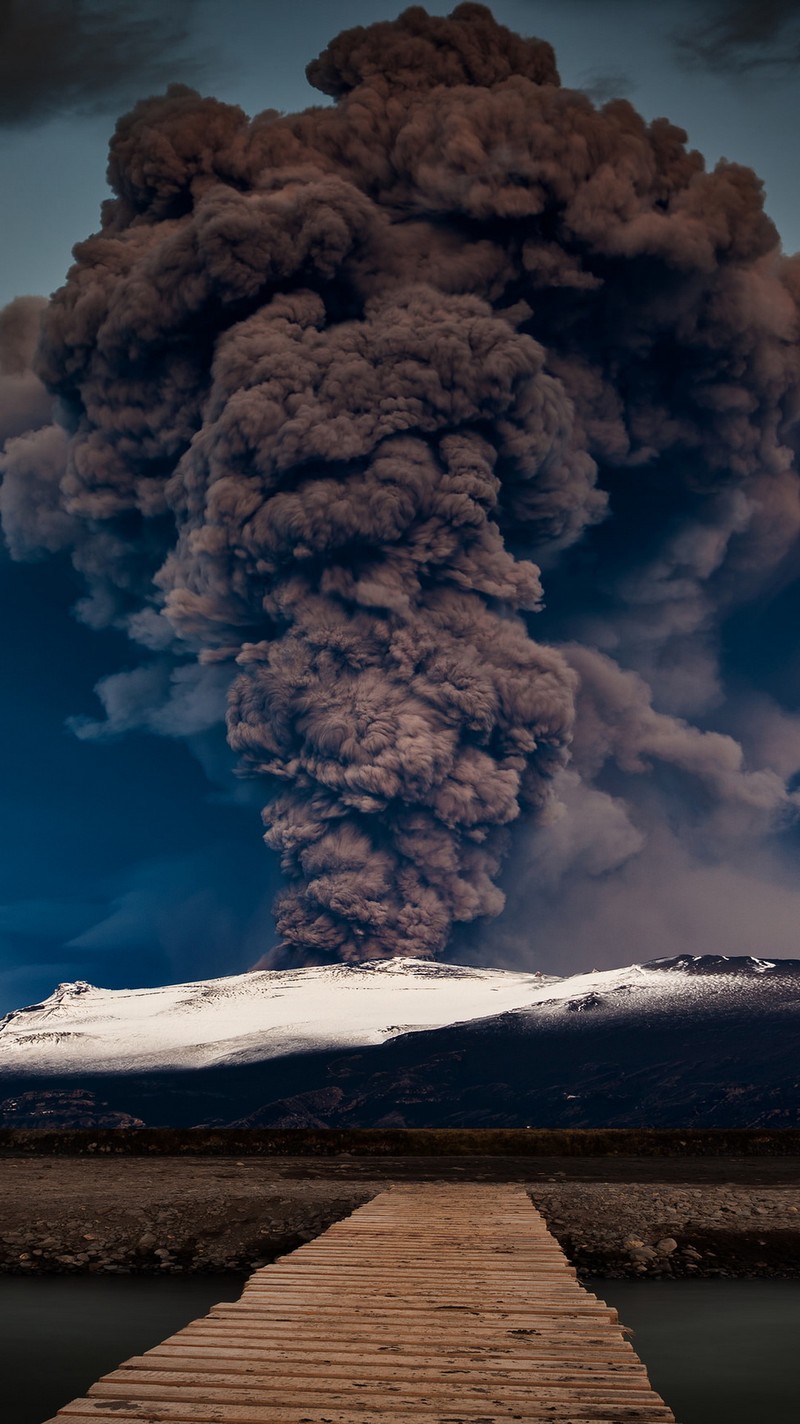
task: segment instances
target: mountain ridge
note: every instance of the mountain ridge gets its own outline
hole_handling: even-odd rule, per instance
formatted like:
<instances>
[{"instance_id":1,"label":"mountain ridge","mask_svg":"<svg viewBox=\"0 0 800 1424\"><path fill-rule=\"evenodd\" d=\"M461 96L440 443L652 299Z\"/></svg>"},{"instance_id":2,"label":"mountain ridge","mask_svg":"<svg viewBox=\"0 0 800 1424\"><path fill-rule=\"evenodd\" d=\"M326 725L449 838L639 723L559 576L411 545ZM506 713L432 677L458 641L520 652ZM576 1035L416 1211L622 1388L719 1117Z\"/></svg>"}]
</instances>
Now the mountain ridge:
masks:
<instances>
[{"instance_id":1,"label":"mountain ridge","mask_svg":"<svg viewBox=\"0 0 800 1424\"><path fill-rule=\"evenodd\" d=\"M94 990L82 983L61 986L45 1001L7 1015L0 1025L0 1127L234 1127L238 1128L495 1127L800 1127L800 960L684 955L606 971L557 978L405 960L362 966L276 971L152 990ZM248 1021L237 1038L202 1039L211 1014L226 1031L245 991L273 1025L268 1032ZM155 1013L160 1032L170 1027L172 1041L160 1040L161 1061L145 1054L124 1056L143 1039L134 1009ZM321 1010L327 1013L322 1040L318 1035ZM128 1014L109 1019L112 1005ZM198 1052L186 1050L193 1032Z\"/></svg>"},{"instance_id":2,"label":"mountain ridge","mask_svg":"<svg viewBox=\"0 0 800 1424\"><path fill-rule=\"evenodd\" d=\"M0 1020L0 1075L19 1070L37 1074L203 1067L239 1062L256 1062L279 1056L383 1043L406 1033L430 1031L512 1012L548 1014L572 1013L607 1007L611 996L644 995L651 1012L677 1011L680 1001L719 991L717 981L729 980L731 994L764 978L800 977L800 960L685 955L606 970L596 970L560 977L401 958L356 965L311 966L293 970L262 971L145 989L102 989L83 981L60 984L46 1000L13 1011Z\"/></svg>"}]
</instances>

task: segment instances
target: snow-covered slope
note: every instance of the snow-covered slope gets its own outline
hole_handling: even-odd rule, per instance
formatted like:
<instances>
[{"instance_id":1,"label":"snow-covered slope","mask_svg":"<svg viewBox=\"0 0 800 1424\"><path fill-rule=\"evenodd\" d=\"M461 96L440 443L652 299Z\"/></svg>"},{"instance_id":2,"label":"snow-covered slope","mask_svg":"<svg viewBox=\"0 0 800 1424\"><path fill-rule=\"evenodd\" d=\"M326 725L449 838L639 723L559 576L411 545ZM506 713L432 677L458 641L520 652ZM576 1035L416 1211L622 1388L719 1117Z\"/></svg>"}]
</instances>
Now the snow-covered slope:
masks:
<instances>
[{"instance_id":1,"label":"snow-covered slope","mask_svg":"<svg viewBox=\"0 0 800 1424\"><path fill-rule=\"evenodd\" d=\"M539 975L456 967L404 958L355 966L324 966L285 971L262 971L208 981L138 990L104 990L82 982L60 985L45 1002L13 1012L0 1022L0 1073L120 1071L258 1061L292 1053L381 1043L398 1034L497 1014L526 1005L548 981Z\"/></svg>"},{"instance_id":2,"label":"snow-covered slope","mask_svg":"<svg viewBox=\"0 0 800 1424\"><path fill-rule=\"evenodd\" d=\"M179 1069L264 1061L289 1054L375 1045L405 1033L486 1019L511 1012L534 1015L540 1023L552 1017L574 1022L574 1015L601 1008L611 1012L671 1013L702 998L746 994L755 979L781 972L771 960L685 958L555 979L540 975L446 965L408 959L257 973L152 989L105 990L83 983L63 984L44 1002L13 1012L0 1022L0 1075L41 1075Z\"/></svg>"}]
</instances>

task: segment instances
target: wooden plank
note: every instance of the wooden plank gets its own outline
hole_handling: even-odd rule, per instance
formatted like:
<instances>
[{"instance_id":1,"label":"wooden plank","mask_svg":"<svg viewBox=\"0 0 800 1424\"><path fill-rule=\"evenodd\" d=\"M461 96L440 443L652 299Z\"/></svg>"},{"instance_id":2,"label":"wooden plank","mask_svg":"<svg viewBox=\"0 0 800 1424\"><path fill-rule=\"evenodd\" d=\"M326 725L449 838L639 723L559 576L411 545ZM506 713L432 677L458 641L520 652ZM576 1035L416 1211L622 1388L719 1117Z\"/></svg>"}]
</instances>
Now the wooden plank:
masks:
<instances>
[{"instance_id":1,"label":"wooden plank","mask_svg":"<svg viewBox=\"0 0 800 1424\"><path fill-rule=\"evenodd\" d=\"M335 1326L323 1329L310 1309L305 1317L266 1317L263 1323L238 1316L229 1321L215 1320L207 1326L202 1322L187 1328L185 1335L202 1340L225 1331L226 1324L230 1324L230 1333L243 1339L257 1341L264 1338L266 1328L272 1334L291 1338L304 1330L315 1328L324 1339L340 1339L344 1331L349 1337L354 1330L370 1332L372 1338L388 1344L402 1333L403 1337L432 1345L433 1339L452 1342L465 1339L476 1340L484 1338L495 1346L509 1339L534 1336L540 1339L562 1339L568 1336L588 1343L603 1343L603 1338L596 1325L569 1320L548 1320L543 1317L513 1317L509 1319L488 1318L477 1321L474 1329L468 1328L474 1323L460 1316L458 1320L433 1316L402 1327L397 1323L369 1313L342 1315Z\"/></svg>"},{"instance_id":2,"label":"wooden plank","mask_svg":"<svg viewBox=\"0 0 800 1424\"><path fill-rule=\"evenodd\" d=\"M568 1333L579 1333L588 1345L592 1341L608 1344L608 1328L613 1322L603 1321L586 1323L579 1331L570 1329L570 1322L542 1319L522 1325L515 1319L492 1319L488 1324L457 1312L443 1311L433 1319L438 1339L452 1338L474 1348L484 1345L492 1349L513 1345L514 1341L529 1342L549 1336L561 1338ZM222 1319L215 1317L195 1321L172 1337L178 1342L192 1338L210 1342L213 1337L232 1338L237 1335L255 1342L265 1339L264 1324L241 1317ZM395 1326L379 1317L371 1324L369 1338L387 1349L397 1340L409 1343L420 1339L429 1350L431 1343L430 1327L407 1322L401 1334ZM357 1312L349 1312L314 1332L320 1341L352 1340L352 1324L364 1318ZM300 1334L297 1317L276 1314L269 1318L268 1337L295 1339ZM619 1348L632 1349L624 1336L617 1343ZM358 1338L365 1338L362 1330Z\"/></svg>"},{"instance_id":3,"label":"wooden plank","mask_svg":"<svg viewBox=\"0 0 800 1424\"><path fill-rule=\"evenodd\" d=\"M248 1373L286 1373L323 1368L333 1374L352 1374L355 1367L362 1373L381 1377L388 1370L415 1378L479 1375L483 1377L513 1378L530 1369L531 1358L498 1357L482 1358L448 1356L446 1362L431 1364L430 1356L410 1356L406 1354L371 1354L366 1350L353 1350L348 1354L330 1354L325 1351L304 1354L275 1351L207 1350L159 1350L133 1357L120 1366L121 1370L140 1367L149 1370L191 1370L196 1374L220 1369ZM621 1364L610 1363L602 1358L576 1360L567 1354L557 1358L543 1350L535 1359L537 1378L552 1371L613 1380L646 1377L645 1367L635 1356Z\"/></svg>"},{"instance_id":4,"label":"wooden plank","mask_svg":"<svg viewBox=\"0 0 800 1424\"><path fill-rule=\"evenodd\" d=\"M268 1397L273 1405L295 1403L298 1387L310 1402L346 1406L356 1392L362 1404L379 1405L388 1397L398 1404L420 1407L421 1391L413 1386L407 1388L399 1381L385 1380L378 1385L352 1381L339 1382L312 1377L300 1386L293 1378L271 1386ZM223 1404L260 1405L264 1398L264 1388L241 1382L232 1386L225 1381L198 1380L191 1377L179 1379L136 1380L135 1399L144 1403L195 1402L203 1404ZM468 1403L477 1403L494 1409L519 1407L530 1399L530 1388L492 1387L488 1385L459 1386L459 1408ZM634 1405L640 1408L655 1408L650 1390L631 1394L581 1387L579 1395L582 1405ZM89 1397L130 1400L132 1381L104 1379L91 1387ZM575 1406L577 1389L569 1383L565 1385L547 1384L546 1395L548 1405ZM452 1397L452 1383L444 1380L436 1387L426 1384L424 1395L425 1406L448 1407Z\"/></svg>"},{"instance_id":5,"label":"wooden plank","mask_svg":"<svg viewBox=\"0 0 800 1424\"><path fill-rule=\"evenodd\" d=\"M566 1318L591 1323L602 1321L617 1323L617 1312L560 1298L556 1300L534 1298L512 1303L508 1303L508 1296L491 1295L481 1302L463 1302L449 1295L438 1301L435 1296L427 1294L415 1300L404 1299L393 1292L363 1290L354 1295L342 1289L337 1304L336 1297L322 1297L315 1289L305 1293L266 1292L262 1298L245 1297L234 1305L216 1308L209 1314L213 1320L226 1320L233 1316L240 1318L271 1317L277 1310L285 1318L302 1317L314 1308L321 1322L339 1317L349 1310L359 1313L359 1302L369 1301L369 1311L386 1319L400 1317L410 1323L417 1317L429 1318L447 1312L468 1315L473 1319L498 1317L501 1311L504 1319L540 1317L544 1319Z\"/></svg>"},{"instance_id":6,"label":"wooden plank","mask_svg":"<svg viewBox=\"0 0 800 1424\"><path fill-rule=\"evenodd\" d=\"M512 1342L516 1348L506 1349L502 1340L482 1354L480 1345L468 1345L465 1350L463 1340L454 1338L437 1343L437 1350L432 1355L430 1337L411 1344L407 1351L391 1342L371 1350L343 1339L334 1341L321 1350L310 1347L304 1358L336 1356L353 1360L370 1357L380 1361L403 1359L408 1352L415 1358L428 1349L426 1358L443 1363L467 1358L490 1363L500 1360L520 1368L548 1359L556 1363L578 1359L588 1364L607 1363L609 1367L626 1366L637 1359L631 1347L625 1352L604 1348L602 1342L595 1342L588 1347L582 1337L580 1351L575 1350L575 1339L538 1339L534 1342ZM194 1340L185 1343L166 1340L160 1348L170 1355L192 1355L197 1359L227 1350L234 1357L252 1360L279 1354L281 1348L292 1347L292 1354L297 1355L296 1336L274 1342L253 1339L237 1340L216 1339L206 1345Z\"/></svg>"},{"instance_id":7,"label":"wooden plank","mask_svg":"<svg viewBox=\"0 0 800 1424\"><path fill-rule=\"evenodd\" d=\"M141 1370L133 1373L124 1367L107 1375L90 1388L89 1395L113 1393L125 1396L135 1384L137 1390L147 1387L152 1397L169 1398L171 1394L154 1395L155 1390L171 1390L178 1387L204 1390L218 1388L227 1391L251 1391L254 1376L242 1376L222 1368L214 1372L206 1371L201 1378L191 1366L185 1370ZM293 1369L258 1374L260 1380L280 1380L283 1385L297 1377L335 1389L357 1383L360 1390L367 1392L376 1385L376 1377L358 1370L336 1375L324 1367L305 1371L298 1365ZM601 1379L583 1377L578 1383L586 1397L612 1398L641 1396L653 1399L646 1378L627 1386ZM495 1390L502 1385L511 1396L519 1392L529 1395L529 1381L474 1373L470 1379L460 1378L459 1388L464 1397ZM576 1382L573 1374L537 1371L537 1384L540 1388L548 1380L548 1398ZM425 1392L428 1397L450 1393L454 1376L442 1374L425 1378ZM417 1377L389 1371L377 1378L381 1388L390 1386L400 1391L417 1383Z\"/></svg>"},{"instance_id":8,"label":"wooden plank","mask_svg":"<svg viewBox=\"0 0 800 1424\"><path fill-rule=\"evenodd\" d=\"M256 1415L250 1414L245 1419L221 1412L201 1412L188 1406L178 1414L165 1414L160 1407L144 1408L126 1413L117 1410L86 1409L82 1414L70 1409L69 1424L108 1424L121 1418L135 1421L139 1424L471 1424L498 1424L504 1416L482 1410L479 1415L470 1415L460 1410L437 1413L403 1410L390 1403L384 1408L376 1409L355 1403L345 1409L300 1405L291 1407L262 1405ZM508 1417L516 1424L654 1424L653 1416L632 1411L622 1415L615 1410L588 1415L580 1410L535 1412L533 1406ZM43 1424L63 1424L67 1416L63 1411ZM656 1424L670 1424L675 1417L667 1411Z\"/></svg>"},{"instance_id":9,"label":"wooden plank","mask_svg":"<svg viewBox=\"0 0 800 1424\"><path fill-rule=\"evenodd\" d=\"M61 1420L86 1419L131 1419L150 1424L262 1424L266 1417L279 1420L289 1418L288 1411L299 1407L281 1402L270 1404L268 1416L262 1403L253 1405L182 1403L104 1401L87 1399L61 1409L56 1417ZM668 1409L594 1405L581 1403L560 1408L546 1404L537 1408L535 1401L521 1411L517 1406L501 1407L492 1405L488 1420L557 1420L561 1424L574 1424L576 1416L586 1424L674 1424L674 1417ZM446 1408L420 1400L413 1405L413 1416L429 1424L438 1420L487 1422L486 1403L449 1402ZM384 1398L376 1403L361 1400L356 1406L360 1414L392 1421L407 1418L404 1406L396 1401ZM319 1418L328 1421L333 1416L346 1421L354 1417L355 1409L349 1402L344 1406L325 1403L299 1406L301 1420L307 1419L307 1408L316 1408Z\"/></svg>"},{"instance_id":10,"label":"wooden plank","mask_svg":"<svg viewBox=\"0 0 800 1424\"><path fill-rule=\"evenodd\" d=\"M345 1407L322 1404L252 1406L148 1403L120 1407L120 1401L97 1402L85 1401L79 1409L68 1406L55 1417L61 1421L134 1420L141 1424L273 1424L307 1423L316 1419L322 1424L353 1424L356 1420L368 1424L396 1424L413 1419L421 1424L496 1424L508 1420L520 1424L544 1424L548 1421L558 1424L673 1424L674 1417L667 1409L659 1413L616 1407L568 1406L564 1411L555 1406L530 1404L522 1410L515 1407L511 1410L492 1409L488 1413L485 1404L470 1405L450 1404L444 1411L438 1406L407 1409L391 1400L384 1400L378 1405L356 1402Z\"/></svg>"},{"instance_id":11,"label":"wooden plank","mask_svg":"<svg viewBox=\"0 0 800 1424\"><path fill-rule=\"evenodd\" d=\"M355 1359L338 1363L321 1357L300 1356L292 1360L263 1360L249 1363L227 1358L221 1351L216 1358L196 1358L190 1354L134 1357L105 1378L109 1380L125 1377L130 1385L132 1370L139 1378L186 1373L194 1378L223 1374L230 1379L282 1379L319 1372L329 1379L352 1379L357 1375L360 1380L391 1379L410 1381L468 1380L476 1377L485 1382L523 1382L527 1388L527 1366L515 1369L496 1365L492 1368L476 1363L464 1366L419 1364L415 1367L401 1361L393 1364ZM548 1380L582 1379L593 1385L602 1384L621 1389L649 1386L644 1367L624 1372L599 1366L591 1369L572 1364L550 1363L545 1359L537 1364L537 1382Z\"/></svg>"}]
</instances>

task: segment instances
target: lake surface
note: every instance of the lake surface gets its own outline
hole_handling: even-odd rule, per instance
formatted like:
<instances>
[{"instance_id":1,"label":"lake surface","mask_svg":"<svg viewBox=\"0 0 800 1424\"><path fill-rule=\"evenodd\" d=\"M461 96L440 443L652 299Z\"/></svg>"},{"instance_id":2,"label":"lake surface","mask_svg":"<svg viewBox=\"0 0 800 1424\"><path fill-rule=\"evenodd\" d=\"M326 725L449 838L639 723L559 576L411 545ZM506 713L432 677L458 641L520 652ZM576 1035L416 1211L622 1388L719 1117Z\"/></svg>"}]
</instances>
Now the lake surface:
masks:
<instances>
[{"instance_id":1,"label":"lake surface","mask_svg":"<svg viewBox=\"0 0 800 1424\"><path fill-rule=\"evenodd\" d=\"M653 1384L675 1413L679 1424L800 1424L800 1281L713 1280L679 1281L597 1281L588 1283L593 1292L617 1308L622 1321L634 1331L631 1342L648 1370Z\"/></svg>"},{"instance_id":2,"label":"lake surface","mask_svg":"<svg viewBox=\"0 0 800 1424\"><path fill-rule=\"evenodd\" d=\"M146 1350L206 1312L217 1301L238 1299L244 1282L240 1276L161 1277L122 1276L17 1278L0 1276L0 1418L3 1424L42 1424L71 1399L83 1394L98 1377L119 1365L124 1359Z\"/></svg>"},{"instance_id":3,"label":"lake surface","mask_svg":"<svg viewBox=\"0 0 800 1424\"><path fill-rule=\"evenodd\" d=\"M800 1281L590 1282L591 1289L618 1309L622 1320L634 1330L633 1344L647 1366L655 1386L671 1406L680 1424L797 1424L800 1419ZM237 1299L243 1280L238 1276L190 1277L110 1277L0 1278L0 1388L2 1392L2 1424L44 1424L62 1404L86 1391L90 1383L128 1357L150 1347L209 1309L216 1301Z\"/></svg>"}]
</instances>

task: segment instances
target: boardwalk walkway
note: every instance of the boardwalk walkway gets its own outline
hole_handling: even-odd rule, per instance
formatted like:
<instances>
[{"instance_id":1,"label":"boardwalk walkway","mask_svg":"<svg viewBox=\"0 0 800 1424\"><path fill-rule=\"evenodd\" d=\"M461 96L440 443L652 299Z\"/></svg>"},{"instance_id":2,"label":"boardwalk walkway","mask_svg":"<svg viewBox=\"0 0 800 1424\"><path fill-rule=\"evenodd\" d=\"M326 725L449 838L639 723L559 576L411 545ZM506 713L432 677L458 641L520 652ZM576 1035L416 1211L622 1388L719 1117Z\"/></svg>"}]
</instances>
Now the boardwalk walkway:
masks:
<instances>
[{"instance_id":1,"label":"boardwalk walkway","mask_svg":"<svg viewBox=\"0 0 800 1424\"><path fill-rule=\"evenodd\" d=\"M613 1311L578 1284L575 1273L521 1187L460 1184L404 1186L387 1190L305 1246L252 1275L239 1302L223 1304L144 1355L133 1358L92 1386L87 1397L65 1406L56 1417L59 1424L136 1420L141 1424L367 1424L489 1424L507 1420L579 1424L674 1424L674 1416L652 1388Z\"/></svg>"}]
</instances>

